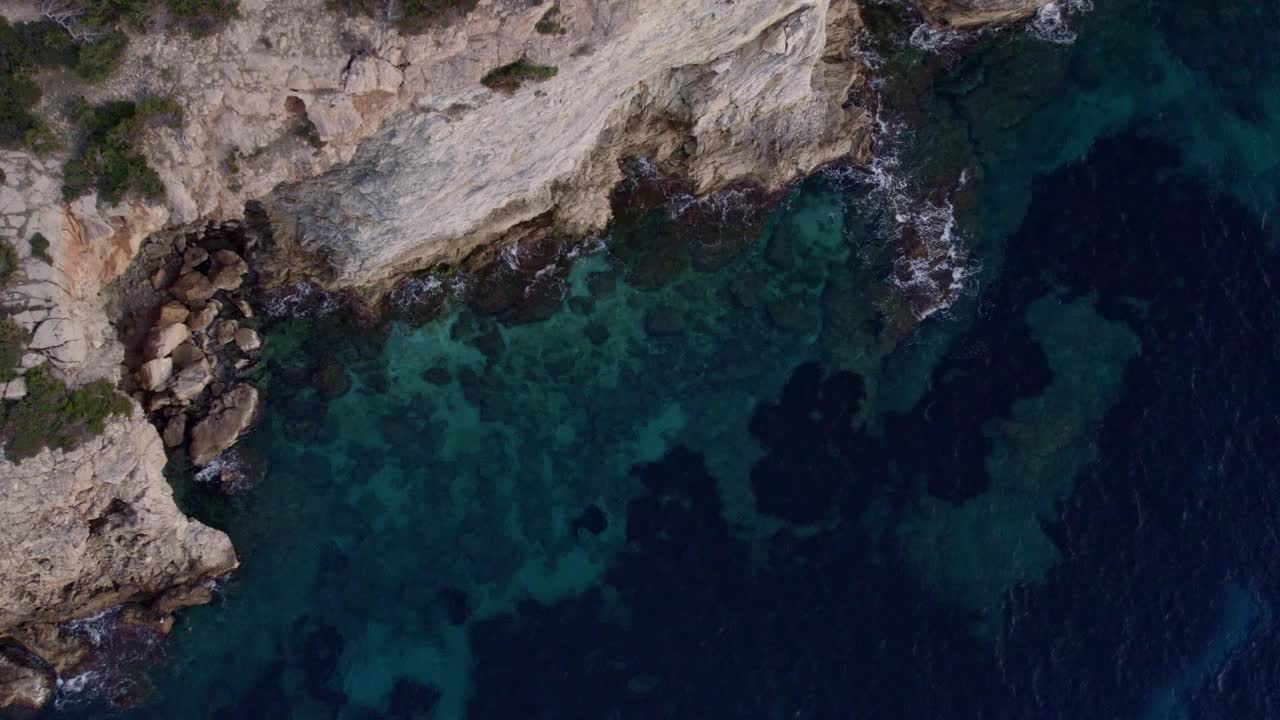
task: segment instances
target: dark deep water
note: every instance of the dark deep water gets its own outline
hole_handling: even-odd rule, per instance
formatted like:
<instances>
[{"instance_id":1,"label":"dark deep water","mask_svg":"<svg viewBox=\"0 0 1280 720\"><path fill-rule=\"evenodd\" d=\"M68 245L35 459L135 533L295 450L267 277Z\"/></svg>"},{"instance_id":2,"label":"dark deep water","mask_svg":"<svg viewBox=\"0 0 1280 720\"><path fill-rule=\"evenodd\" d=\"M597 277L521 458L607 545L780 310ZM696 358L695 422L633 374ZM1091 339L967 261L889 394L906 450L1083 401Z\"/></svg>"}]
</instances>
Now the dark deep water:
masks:
<instances>
[{"instance_id":1,"label":"dark deep water","mask_svg":"<svg viewBox=\"0 0 1280 720\"><path fill-rule=\"evenodd\" d=\"M523 249L488 277L466 278L474 307L452 300L439 319L369 333L315 307L269 332L268 418L248 442L268 471L253 491L226 499L201 485L180 485L185 505L235 539L244 564L213 605L183 615L140 707L120 712L96 700L111 682L138 695L139 680L101 675L65 687L61 717L196 718L1021 718L1280 718L1280 239L1270 218L1280 187L1280 4L1250 0L1097 0L1097 9L1071 18L1071 45L1012 30L965 50L906 50L908 28L889 32L887 114L915 129L898 143L899 175L954 189L955 233L970 250L962 298L906 335L890 282L885 193L837 172L806 181L775 211L730 210L697 235L668 209L623 218L600 251L568 261L559 250Z\"/></svg>"}]
</instances>

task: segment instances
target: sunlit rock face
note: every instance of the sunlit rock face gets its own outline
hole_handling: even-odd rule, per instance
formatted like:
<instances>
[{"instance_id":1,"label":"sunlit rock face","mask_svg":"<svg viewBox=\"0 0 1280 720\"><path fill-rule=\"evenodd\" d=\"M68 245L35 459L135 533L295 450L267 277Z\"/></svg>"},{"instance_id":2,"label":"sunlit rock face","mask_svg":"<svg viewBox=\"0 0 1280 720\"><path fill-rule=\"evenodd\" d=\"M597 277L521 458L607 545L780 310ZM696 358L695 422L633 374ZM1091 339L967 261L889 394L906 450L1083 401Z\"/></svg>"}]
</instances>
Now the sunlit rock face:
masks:
<instances>
[{"instance_id":1,"label":"sunlit rock face","mask_svg":"<svg viewBox=\"0 0 1280 720\"><path fill-rule=\"evenodd\" d=\"M773 190L831 160L864 151L870 115L850 99L851 88L864 82L864 69L857 57L858 6L848 0L753 0L731 3L618 0L607 2L563 4L567 33L553 44L531 40L523 46L529 59L558 69L553 79L526 83L514 92L487 89L482 84L446 83L417 98L413 112L398 114L360 147L349 164L314 181L284 186L267 201L283 243L310 259L331 285L362 285L440 261L455 262L473 248L507 234L512 228L537 221L574 236L600 229L610 220L609 192L623 178L619 160L642 155L669 172L688 178L699 195L742 180ZM469 63L463 73L481 69Z\"/></svg>"}]
</instances>

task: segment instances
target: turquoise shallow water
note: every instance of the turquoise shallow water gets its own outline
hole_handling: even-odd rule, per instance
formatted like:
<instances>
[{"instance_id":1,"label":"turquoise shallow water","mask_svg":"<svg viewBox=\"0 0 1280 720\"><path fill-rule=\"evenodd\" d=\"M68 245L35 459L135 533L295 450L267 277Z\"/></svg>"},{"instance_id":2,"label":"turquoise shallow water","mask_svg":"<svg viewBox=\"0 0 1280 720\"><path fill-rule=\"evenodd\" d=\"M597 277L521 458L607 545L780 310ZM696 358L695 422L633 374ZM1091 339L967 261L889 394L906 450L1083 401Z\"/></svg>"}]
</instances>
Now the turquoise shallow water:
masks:
<instances>
[{"instance_id":1,"label":"turquoise shallow water","mask_svg":"<svg viewBox=\"0 0 1280 720\"><path fill-rule=\"evenodd\" d=\"M489 275L420 280L411 293L430 300L371 330L336 309L298 305L268 329L267 417L246 443L265 475L253 489L227 498L206 485L178 480L184 505L234 538L244 565L211 606L187 612L151 671L147 699L125 711L102 703L104 684L142 695L136 675L104 673L65 690L60 717L372 718L954 718L1265 718L1279 715L1275 556L1280 409L1276 240L1269 209L1276 207L1280 8L1271 3L1102 1L1070 18L1071 45L1023 29L923 52L889 6L872 13L889 77L882 114L900 129L879 139L901 188L865 174L833 171L800 184L774 209L706 212L679 199L646 213L627 212L602 244L511 249ZM965 291L923 322L899 260L904 227L946 248Z\"/></svg>"}]
</instances>

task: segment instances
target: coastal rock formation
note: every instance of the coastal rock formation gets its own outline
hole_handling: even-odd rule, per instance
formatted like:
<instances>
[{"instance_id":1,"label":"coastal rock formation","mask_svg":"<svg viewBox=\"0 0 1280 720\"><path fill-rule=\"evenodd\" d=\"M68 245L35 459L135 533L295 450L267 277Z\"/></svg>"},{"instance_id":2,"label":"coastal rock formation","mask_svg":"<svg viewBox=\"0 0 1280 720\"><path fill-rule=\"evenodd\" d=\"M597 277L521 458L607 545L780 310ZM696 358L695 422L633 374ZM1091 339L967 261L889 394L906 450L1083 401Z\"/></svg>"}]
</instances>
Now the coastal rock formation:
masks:
<instances>
[{"instance_id":1,"label":"coastal rock formation","mask_svg":"<svg viewBox=\"0 0 1280 720\"><path fill-rule=\"evenodd\" d=\"M1053 0L915 0L916 4L931 21L941 24L959 28L964 28L996 23L1006 23L1024 19L1033 15Z\"/></svg>"},{"instance_id":2,"label":"coastal rock formation","mask_svg":"<svg viewBox=\"0 0 1280 720\"><path fill-rule=\"evenodd\" d=\"M185 517L177 508L163 470L166 459L158 433L136 409L131 417L110 419L103 434L68 452L47 450L16 465L0 459L0 484L5 502L0 503L0 638L42 654L22 641L36 628L88 616L121 603L151 601L175 587L196 585L229 572L238 564L228 536ZM45 656L42 660L57 665L58 658Z\"/></svg>"},{"instance_id":3,"label":"coastal rock formation","mask_svg":"<svg viewBox=\"0 0 1280 720\"><path fill-rule=\"evenodd\" d=\"M360 146L350 163L316 180L282 186L266 200L278 238L299 255L322 262L310 269L331 285L366 286L440 261L455 263L476 247L497 240L522 223L543 222L570 236L601 230L610 218L609 192L623 177L618 161L629 156L645 157L666 172L689 178L698 195L744 180L772 191L827 162L864 151L871 117L850 95L864 81L864 68L855 53L860 18L852 0L742 0L732 3L683 0L580 1L560 3L565 35L546 40L531 31L542 9L509 19L506 40L484 65L463 54L444 76L442 67L412 61L404 84L424 72L439 82L415 101L414 112L397 114ZM514 90L488 89L479 82L486 71L521 59L558 69L553 78Z\"/></svg>"}]
</instances>

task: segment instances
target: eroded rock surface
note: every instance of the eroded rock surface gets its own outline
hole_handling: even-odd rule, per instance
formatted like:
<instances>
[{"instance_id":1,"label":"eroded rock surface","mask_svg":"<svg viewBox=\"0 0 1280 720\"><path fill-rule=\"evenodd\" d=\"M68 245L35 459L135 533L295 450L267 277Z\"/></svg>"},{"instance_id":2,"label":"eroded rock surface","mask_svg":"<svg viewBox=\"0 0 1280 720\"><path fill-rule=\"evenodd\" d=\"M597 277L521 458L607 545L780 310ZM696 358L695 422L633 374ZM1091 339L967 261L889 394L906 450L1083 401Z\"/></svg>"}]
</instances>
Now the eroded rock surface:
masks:
<instances>
[{"instance_id":1,"label":"eroded rock surface","mask_svg":"<svg viewBox=\"0 0 1280 720\"><path fill-rule=\"evenodd\" d=\"M238 564L228 536L184 516L175 505L171 489L163 475L166 456L156 431L136 409L131 417L110 419L104 433L70 452L46 451L17 465L0 459L0 582L0 638L14 635L25 625L58 622L83 617L121 603L147 600L177 586L196 584L230 571Z\"/></svg>"},{"instance_id":2,"label":"eroded rock surface","mask_svg":"<svg viewBox=\"0 0 1280 720\"><path fill-rule=\"evenodd\" d=\"M914 0L927 17L935 22L955 27L972 27L986 24L1011 22L1024 19L1033 15L1041 8L1049 4L1052 0Z\"/></svg>"},{"instance_id":3,"label":"eroded rock surface","mask_svg":"<svg viewBox=\"0 0 1280 720\"><path fill-rule=\"evenodd\" d=\"M578 0L560 3L566 35L549 38L531 32L544 7L507 16L494 37L503 41L481 58L462 47L447 66L437 57L379 49L373 54L409 62L399 95L417 95L411 112L398 113L359 147L350 163L316 180L282 187L268 199L278 238L293 242L302 255L324 258L327 282L356 287L439 261L456 262L471 249L498 238L519 224L542 218L566 234L581 235L603 228L610 218L609 192L622 178L620 158L645 156L667 171L689 178L698 194L746 180L771 191L835 158L859 153L867 137L870 115L851 100L850 90L864 81L864 69L856 54L858 7L850 0L739 0L733 3L696 0ZM559 69L554 78L507 93L486 88L478 82L487 69L522 58Z\"/></svg>"}]
</instances>

